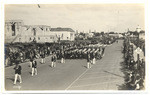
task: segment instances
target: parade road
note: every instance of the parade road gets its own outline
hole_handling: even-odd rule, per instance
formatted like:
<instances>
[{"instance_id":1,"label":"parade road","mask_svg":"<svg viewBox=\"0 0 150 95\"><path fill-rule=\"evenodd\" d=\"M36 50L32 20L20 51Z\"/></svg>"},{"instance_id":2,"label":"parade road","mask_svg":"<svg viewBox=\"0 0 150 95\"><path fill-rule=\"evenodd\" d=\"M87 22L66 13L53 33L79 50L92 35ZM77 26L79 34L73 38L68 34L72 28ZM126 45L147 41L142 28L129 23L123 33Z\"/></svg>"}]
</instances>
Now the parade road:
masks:
<instances>
[{"instance_id":1,"label":"parade road","mask_svg":"<svg viewBox=\"0 0 150 95\"><path fill-rule=\"evenodd\" d=\"M105 52L105 54L102 59L96 61L96 64L92 65L92 68L88 69L86 67L87 60L85 59L66 59L66 63L60 63L60 60L57 60L57 64L55 68L50 68L51 60L50 56L46 58L46 62L47 63L43 64L40 63L41 59L37 59L38 67L37 66L38 74L39 75L31 76L31 69L29 66L29 62L26 62L21 64L22 68L22 83L17 82L17 84L13 86L14 76L14 66L9 67L5 68L5 89L8 90L118 90L120 84L121 86L124 82L124 75L122 71L121 73L121 66L120 64L123 60L123 55L121 52L121 48L123 45L123 40L119 40L118 44L116 42L111 45L106 47Z\"/></svg>"}]
</instances>

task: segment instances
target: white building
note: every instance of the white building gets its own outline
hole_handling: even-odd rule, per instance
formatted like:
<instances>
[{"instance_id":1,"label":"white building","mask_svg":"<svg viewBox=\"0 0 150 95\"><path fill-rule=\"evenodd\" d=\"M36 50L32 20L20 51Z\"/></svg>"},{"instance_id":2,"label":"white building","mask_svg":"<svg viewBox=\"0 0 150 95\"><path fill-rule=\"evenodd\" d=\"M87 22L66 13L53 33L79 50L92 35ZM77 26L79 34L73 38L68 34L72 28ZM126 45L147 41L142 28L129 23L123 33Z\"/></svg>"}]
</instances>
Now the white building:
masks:
<instances>
[{"instance_id":1,"label":"white building","mask_svg":"<svg viewBox=\"0 0 150 95\"><path fill-rule=\"evenodd\" d=\"M51 34L55 35L58 39L62 40L66 40L73 41L75 38L75 31L70 28L63 28L60 27L56 28L51 28L50 32L51 30Z\"/></svg>"}]
</instances>

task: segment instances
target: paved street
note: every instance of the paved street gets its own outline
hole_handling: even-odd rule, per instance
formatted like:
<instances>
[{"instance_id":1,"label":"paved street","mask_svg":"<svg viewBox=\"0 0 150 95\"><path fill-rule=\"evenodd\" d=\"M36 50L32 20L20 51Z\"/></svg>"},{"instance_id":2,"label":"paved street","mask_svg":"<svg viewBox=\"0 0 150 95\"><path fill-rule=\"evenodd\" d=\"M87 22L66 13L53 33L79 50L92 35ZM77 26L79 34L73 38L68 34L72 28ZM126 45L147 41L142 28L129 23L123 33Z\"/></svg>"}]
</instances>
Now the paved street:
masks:
<instances>
[{"instance_id":1,"label":"paved street","mask_svg":"<svg viewBox=\"0 0 150 95\"><path fill-rule=\"evenodd\" d=\"M121 52L121 48L123 44L123 40L119 40L119 42L106 47L104 56L101 60L97 60L95 65L91 66L93 67L89 69L86 68L86 60L81 60L77 59L77 60L74 59L70 60L66 60L66 63L62 64L61 64L59 59L55 68L51 68L50 65L51 61L50 57L46 57L46 63L44 64L40 64L40 59L37 60L38 64L38 75L32 77L30 73L31 73L31 68L27 66L29 65L29 62L28 62L21 64L22 68L22 77L23 83L20 84L18 81L16 85L13 85L14 76L14 72L13 68L14 66L6 68L5 69L5 86L6 90L19 90L17 89L24 90L117 90L119 86L120 85L124 83L123 73L120 71L121 67L120 62L124 61L123 60L123 55Z\"/></svg>"}]
</instances>

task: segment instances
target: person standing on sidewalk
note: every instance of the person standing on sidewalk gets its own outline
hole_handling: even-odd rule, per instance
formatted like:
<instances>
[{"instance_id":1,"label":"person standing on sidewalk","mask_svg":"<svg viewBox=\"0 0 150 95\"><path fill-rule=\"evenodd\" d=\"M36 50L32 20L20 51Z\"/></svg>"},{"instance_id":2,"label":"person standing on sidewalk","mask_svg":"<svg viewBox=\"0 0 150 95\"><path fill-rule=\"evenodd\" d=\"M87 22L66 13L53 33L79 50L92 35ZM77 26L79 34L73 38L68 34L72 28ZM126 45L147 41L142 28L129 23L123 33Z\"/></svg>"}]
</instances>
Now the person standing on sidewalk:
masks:
<instances>
[{"instance_id":1,"label":"person standing on sidewalk","mask_svg":"<svg viewBox=\"0 0 150 95\"><path fill-rule=\"evenodd\" d=\"M32 77L34 74L37 75L37 61L34 59L32 62Z\"/></svg>"},{"instance_id":2,"label":"person standing on sidewalk","mask_svg":"<svg viewBox=\"0 0 150 95\"><path fill-rule=\"evenodd\" d=\"M22 83L21 72L22 69L21 66L20 66L18 61L17 60L16 64L15 68L14 66L15 74L14 84L16 84L17 80L18 76L21 84Z\"/></svg>"}]
</instances>

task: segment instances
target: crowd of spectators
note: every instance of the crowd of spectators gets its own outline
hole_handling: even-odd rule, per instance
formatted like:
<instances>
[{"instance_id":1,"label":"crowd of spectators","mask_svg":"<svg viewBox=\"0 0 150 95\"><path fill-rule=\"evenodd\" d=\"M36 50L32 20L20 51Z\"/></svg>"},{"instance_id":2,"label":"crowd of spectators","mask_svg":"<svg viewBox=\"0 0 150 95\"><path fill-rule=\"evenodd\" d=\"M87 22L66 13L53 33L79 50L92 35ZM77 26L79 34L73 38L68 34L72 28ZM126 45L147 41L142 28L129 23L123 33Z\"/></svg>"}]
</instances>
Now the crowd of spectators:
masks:
<instances>
[{"instance_id":1,"label":"crowd of spectators","mask_svg":"<svg viewBox=\"0 0 150 95\"><path fill-rule=\"evenodd\" d=\"M139 90L144 89L145 73L145 60L143 59L138 58L136 62L134 59L133 53L134 49L133 51L133 45L130 44L131 40L127 38L127 39L124 40L124 49L123 47L124 59L125 59L124 62L123 66L124 70L123 70L125 74L125 85L124 83L125 88L123 89L132 90ZM132 42L136 43L137 42L132 40ZM141 49L144 50L146 49Z\"/></svg>"}]
</instances>

